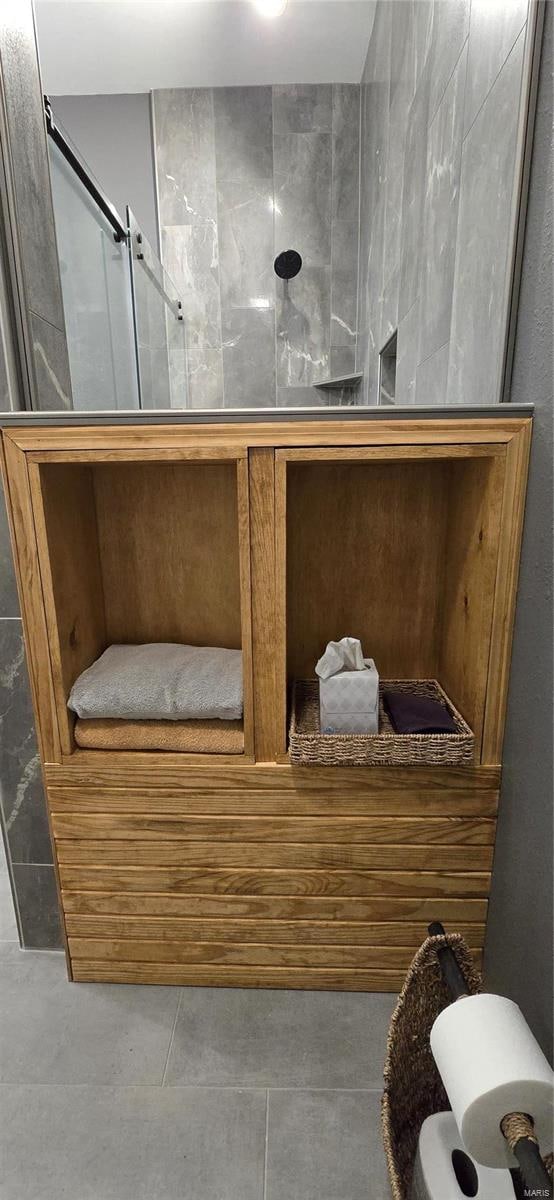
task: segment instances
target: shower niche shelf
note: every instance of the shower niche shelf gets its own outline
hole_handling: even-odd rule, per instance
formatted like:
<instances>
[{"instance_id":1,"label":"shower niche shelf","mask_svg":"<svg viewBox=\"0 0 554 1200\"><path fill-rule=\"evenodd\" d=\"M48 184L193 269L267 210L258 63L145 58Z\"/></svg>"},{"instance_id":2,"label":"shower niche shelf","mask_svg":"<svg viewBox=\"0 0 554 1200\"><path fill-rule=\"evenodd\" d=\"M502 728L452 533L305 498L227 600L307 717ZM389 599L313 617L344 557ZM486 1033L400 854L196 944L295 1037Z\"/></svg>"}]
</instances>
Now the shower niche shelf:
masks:
<instances>
[{"instance_id":1,"label":"shower niche shelf","mask_svg":"<svg viewBox=\"0 0 554 1200\"><path fill-rule=\"evenodd\" d=\"M288 418L248 423L28 426L4 428L2 440L6 487L70 979L85 981L396 991L429 922L439 914L465 934L478 960L482 949L496 824L502 744L531 421L499 414L494 418ZM67 698L74 679L110 642L177 641L243 648L245 753L233 756L76 749ZM436 678L475 734L475 758L471 765L294 766L287 754L287 693L294 678L309 678L328 639L358 635L386 678Z\"/></svg>"}]
</instances>

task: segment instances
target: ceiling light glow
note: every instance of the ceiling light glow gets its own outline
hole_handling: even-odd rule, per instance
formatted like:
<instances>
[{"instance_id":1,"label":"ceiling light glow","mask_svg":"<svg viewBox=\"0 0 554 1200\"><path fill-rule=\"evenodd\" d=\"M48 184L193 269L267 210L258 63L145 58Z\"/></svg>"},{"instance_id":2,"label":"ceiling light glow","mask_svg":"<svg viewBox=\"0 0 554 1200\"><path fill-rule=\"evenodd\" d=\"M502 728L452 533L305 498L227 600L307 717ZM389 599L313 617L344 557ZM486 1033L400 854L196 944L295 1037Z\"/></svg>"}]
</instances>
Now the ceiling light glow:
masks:
<instances>
[{"instance_id":1,"label":"ceiling light glow","mask_svg":"<svg viewBox=\"0 0 554 1200\"><path fill-rule=\"evenodd\" d=\"M267 18L274 18L283 14L287 6L288 0L252 0L255 8L259 14Z\"/></svg>"}]
</instances>

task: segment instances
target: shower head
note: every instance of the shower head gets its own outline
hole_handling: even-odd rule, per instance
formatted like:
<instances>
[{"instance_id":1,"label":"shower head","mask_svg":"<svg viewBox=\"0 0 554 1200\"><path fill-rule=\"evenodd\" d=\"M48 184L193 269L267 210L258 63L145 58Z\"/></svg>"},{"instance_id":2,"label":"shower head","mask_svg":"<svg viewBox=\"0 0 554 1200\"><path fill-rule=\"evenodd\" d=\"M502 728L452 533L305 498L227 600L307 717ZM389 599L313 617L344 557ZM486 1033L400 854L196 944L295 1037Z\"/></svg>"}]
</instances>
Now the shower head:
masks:
<instances>
[{"instance_id":1,"label":"shower head","mask_svg":"<svg viewBox=\"0 0 554 1200\"><path fill-rule=\"evenodd\" d=\"M274 269L277 276L285 280L293 279L300 271L302 266L302 259L299 253L294 250L290 249L280 253L276 258L274 262Z\"/></svg>"}]
</instances>

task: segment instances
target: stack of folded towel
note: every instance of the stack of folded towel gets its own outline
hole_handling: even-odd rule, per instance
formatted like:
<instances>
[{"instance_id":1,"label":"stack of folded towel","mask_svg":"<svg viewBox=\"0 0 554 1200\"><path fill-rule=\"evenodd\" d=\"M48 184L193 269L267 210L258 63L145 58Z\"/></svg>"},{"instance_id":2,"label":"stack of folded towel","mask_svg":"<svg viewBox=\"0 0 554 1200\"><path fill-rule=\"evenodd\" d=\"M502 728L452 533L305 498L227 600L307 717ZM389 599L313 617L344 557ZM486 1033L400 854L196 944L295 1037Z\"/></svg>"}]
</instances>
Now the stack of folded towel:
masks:
<instances>
[{"instance_id":1,"label":"stack of folded towel","mask_svg":"<svg viewBox=\"0 0 554 1200\"><path fill-rule=\"evenodd\" d=\"M244 748L243 723L242 651L168 643L151 643L139 645L112 645L75 681L67 705L76 714L75 739L78 746L99 749L160 749L204 753L242 753Z\"/></svg>"}]
</instances>

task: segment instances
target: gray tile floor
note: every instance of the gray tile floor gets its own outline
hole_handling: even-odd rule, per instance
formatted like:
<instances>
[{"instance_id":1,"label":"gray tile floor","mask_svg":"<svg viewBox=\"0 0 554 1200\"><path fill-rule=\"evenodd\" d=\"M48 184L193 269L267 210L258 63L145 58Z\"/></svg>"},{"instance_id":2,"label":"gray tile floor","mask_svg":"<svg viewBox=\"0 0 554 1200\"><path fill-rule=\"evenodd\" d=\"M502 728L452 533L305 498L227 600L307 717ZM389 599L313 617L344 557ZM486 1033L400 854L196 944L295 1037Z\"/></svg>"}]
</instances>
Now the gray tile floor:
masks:
<instances>
[{"instance_id":1,"label":"gray tile floor","mask_svg":"<svg viewBox=\"0 0 554 1200\"><path fill-rule=\"evenodd\" d=\"M0 864L0 1200L389 1200L380 1136L379 1107L384 1044L394 998L380 995L68 984L61 954L19 951Z\"/></svg>"}]
</instances>

